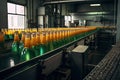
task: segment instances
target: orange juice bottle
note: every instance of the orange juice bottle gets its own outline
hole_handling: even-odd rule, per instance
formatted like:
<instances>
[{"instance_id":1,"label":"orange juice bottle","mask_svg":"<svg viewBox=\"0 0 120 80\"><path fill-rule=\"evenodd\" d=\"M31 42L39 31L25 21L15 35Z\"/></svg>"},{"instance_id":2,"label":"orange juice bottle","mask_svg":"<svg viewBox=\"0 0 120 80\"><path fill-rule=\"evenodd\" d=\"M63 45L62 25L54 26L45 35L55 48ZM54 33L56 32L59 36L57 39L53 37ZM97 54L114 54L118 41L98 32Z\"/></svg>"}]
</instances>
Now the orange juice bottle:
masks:
<instances>
[{"instance_id":1,"label":"orange juice bottle","mask_svg":"<svg viewBox=\"0 0 120 80\"><path fill-rule=\"evenodd\" d=\"M25 38L24 48L31 48L30 42L31 40L30 33L26 33Z\"/></svg>"},{"instance_id":2,"label":"orange juice bottle","mask_svg":"<svg viewBox=\"0 0 120 80\"><path fill-rule=\"evenodd\" d=\"M4 39L7 40L9 39L8 32L8 30L6 29L2 29L2 31L4 34Z\"/></svg>"},{"instance_id":3,"label":"orange juice bottle","mask_svg":"<svg viewBox=\"0 0 120 80\"><path fill-rule=\"evenodd\" d=\"M34 52L36 56L39 55L39 41L40 37L39 39L39 33L32 33L31 36L31 48L33 52L33 54Z\"/></svg>"},{"instance_id":4,"label":"orange juice bottle","mask_svg":"<svg viewBox=\"0 0 120 80\"><path fill-rule=\"evenodd\" d=\"M19 45L19 52L21 52L24 47L25 37L25 32L23 32L25 31L21 32L21 39Z\"/></svg>"},{"instance_id":5,"label":"orange juice bottle","mask_svg":"<svg viewBox=\"0 0 120 80\"><path fill-rule=\"evenodd\" d=\"M13 39L14 37L13 30L11 28L9 31L9 39Z\"/></svg>"},{"instance_id":6,"label":"orange juice bottle","mask_svg":"<svg viewBox=\"0 0 120 80\"><path fill-rule=\"evenodd\" d=\"M44 31L43 30L40 34L40 45L39 50L39 54L42 55L47 51L46 46L46 35Z\"/></svg>"},{"instance_id":7,"label":"orange juice bottle","mask_svg":"<svg viewBox=\"0 0 120 80\"><path fill-rule=\"evenodd\" d=\"M0 49L3 48L4 48L4 36L3 32L0 32Z\"/></svg>"},{"instance_id":8,"label":"orange juice bottle","mask_svg":"<svg viewBox=\"0 0 120 80\"><path fill-rule=\"evenodd\" d=\"M50 42L54 41L53 40L53 32L51 30L49 36Z\"/></svg>"},{"instance_id":9,"label":"orange juice bottle","mask_svg":"<svg viewBox=\"0 0 120 80\"><path fill-rule=\"evenodd\" d=\"M51 34L47 31L45 32L46 36L46 43L47 45L50 41L49 38L49 34Z\"/></svg>"},{"instance_id":10,"label":"orange juice bottle","mask_svg":"<svg viewBox=\"0 0 120 80\"><path fill-rule=\"evenodd\" d=\"M53 37L54 41L57 41L57 30L53 31Z\"/></svg>"},{"instance_id":11,"label":"orange juice bottle","mask_svg":"<svg viewBox=\"0 0 120 80\"><path fill-rule=\"evenodd\" d=\"M14 40L12 44L12 52L17 53L19 53L19 35L17 31L14 33Z\"/></svg>"},{"instance_id":12,"label":"orange juice bottle","mask_svg":"<svg viewBox=\"0 0 120 80\"><path fill-rule=\"evenodd\" d=\"M51 31L49 31L49 48L50 46L49 50L53 50L54 49L53 42L53 32Z\"/></svg>"},{"instance_id":13,"label":"orange juice bottle","mask_svg":"<svg viewBox=\"0 0 120 80\"><path fill-rule=\"evenodd\" d=\"M37 34L33 33L31 35L31 47L35 47L36 45L36 35Z\"/></svg>"},{"instance_id":14,"label":"orange juice bottle","mask_svg":"<svg viewBox=\"0 0 120 80\"><path fill-rule=\"evenodd\" d=\"M0 32L0 42L4 42L4 36L3 32Z\"/></svg>"},{"instance_id":15,"label":"orange juice bottle","mask_svg":"<svg viewBox=\"0 0 120 80\"><path fill-rule=\"evenodd\" d=\"M56 32L56 40L58 41L60 38L60 31L58 29Z\"/></svg>"},{"instance_id":16,"label":"orange juice bottle","mask_svg":"<svg viewBox=\"0 0 120 80\"><path fill-rule=\"evenodd\" d=\"M43 32L41 34L41 44L46 44L46 34L47 33Z\"/></svg>"},{"instance_id":17,"label":"orange juice bottle","mask_svg":"<svg viewBox=\"0 0 120 80\"><path fill-rule=\"evenodd\" d=\"M36 34L36 45L39 46L40 44L40 33L38 31Z\"/></svg>"},{"instance_id":18,"label":"orange juice bottle","mask_svg":"<svg viewBox=\"0 0 120 80\"><path fill-rule=\"evenodd\" d=\"M22 62L23 61L27 61L34 57L35 57L35 53L32 51L31 46L31 37L30 33L26 33L25 36L24 48L22 49L20 58Z\"/></svg>"}]
</instances>

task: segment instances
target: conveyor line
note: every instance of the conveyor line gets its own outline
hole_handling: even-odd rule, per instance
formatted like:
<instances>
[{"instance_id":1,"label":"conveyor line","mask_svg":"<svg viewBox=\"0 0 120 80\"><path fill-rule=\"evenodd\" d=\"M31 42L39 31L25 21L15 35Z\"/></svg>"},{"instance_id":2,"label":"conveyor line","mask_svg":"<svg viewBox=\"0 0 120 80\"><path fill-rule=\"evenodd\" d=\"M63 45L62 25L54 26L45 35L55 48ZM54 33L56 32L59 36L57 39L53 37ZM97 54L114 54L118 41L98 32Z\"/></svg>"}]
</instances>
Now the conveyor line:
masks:
<instances>
[{"instance_id":1,"label":"conveyor line","mask_svg":"<svg viewBox=\"0 0 120 80\"><path fill-rule=\"evenodd\" d=\"M89 36L92 35L96 34L99 30L99 29L96 30L92 31L86 34L86 33L82 36L78 38L78 39L64 45L53 50L48 52L41 56L38 56L28 61L18 63L18 64L13 67L10 67L1 71L0 72L0 80L6 79L8 77L12 76L12 78L14 74L14 76L18 76L20 74L21 76L22 73L18 73L22 71L23 72L23 71L26 72L27 70L25 69L32 67L30 66L34 66L34 68L32 69L31 69L32 71L34 69L35 71L32 72L36 72L36 67L36 66L33 65L41 66L39 64L41 60L43 60L50 57L51 56L52 56L57 53L62 51L68 47L74 45L78 44L76 43L78 42L83 39L84 39ZM29 80L33 80L31 77ZM36 75L34 73L31 75ZM7 80L12 80L10 78ZM40 72L39 74L41 74Z\"/></svg>"},{"instance_id":2,"label":"conveyor line","mask_svg":"<svg viewBox=\"0 0 120 80\"><path fill-rule=\"evenodd\" d=\"M100 61L98 65L83 79L85 80L120 80L120 77L117 76L120 76L120 50L119 52L120 46L120 42L118 43L116 43L116 44L111 50L103 59L104 60Z\"/></svg>"}]
</instances>

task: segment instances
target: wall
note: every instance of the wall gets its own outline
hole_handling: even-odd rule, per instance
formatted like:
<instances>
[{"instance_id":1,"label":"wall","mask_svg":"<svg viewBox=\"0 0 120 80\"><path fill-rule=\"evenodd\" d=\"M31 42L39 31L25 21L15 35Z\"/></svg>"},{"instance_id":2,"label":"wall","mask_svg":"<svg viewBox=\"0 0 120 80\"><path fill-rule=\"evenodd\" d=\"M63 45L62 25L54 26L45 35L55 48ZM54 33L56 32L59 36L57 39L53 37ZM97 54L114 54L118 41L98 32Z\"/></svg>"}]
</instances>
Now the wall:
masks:
<instances>
[{"instance_id":1,"label":"wall","mask_svg":"<svg viewBox=\"0 0 120 80\"><path fill-rule=\"evenodd\" d=\"M0 0L0 28L7 28L8 25L7 20L7 0Z\"/></svg>"},{"instance_id":2,"label":"wall","mask_svg":"<svg viewBox=\"0 0 120 80\"><path fill-rule=\"evenodd\" d=\"M83 22L85 19L87 22L87 26L114 26L114 17L111 15L104 15L106 16L100 15L84 15L74 14L73 20L81 20Z\"/></svg>"},{"instance_id":3,"label":"wall","mask_svg":"<svg viewBox=\"0 0 120 80\"><path fill-rule=\"evenodd\" d=\"M78 7L77 12L96 12L94 11L98 12L102 11L103 13L103 11L110 12L114 11L114 7L113 3L109 3L105 4L106 3L103 4L102 2L101 6L95 7L91 7L90 4L78 4L77 7L77 9Z\"/></svg>"},{"instance_id":4,"label":"wall","mask_svg":"<svg viewBox=\"0 0 120 80\"><path fill-rule=\"evenodd\" d=\"M72 16L73 14L73 17L74 15L73 20L80 20L82 23L85 19L87 22L86 21L88 27L89 26L114 26L114 7L113 3L108 3L110 4L101 4L101 6L99 7L91 7L90 4L76 4L77 11L76 9L76 11L71 13Z\"/></svg>"},{"instance_id":5,"label":"wall","mask_svg":"<svg viewBox=\"0 0 120 80\"><path fill-rule=\"evenodd\" d=\"M117 28L117 33L116 40L117 42L120 41L120 0L118 0L118 4L117 9L118 10L117 13L117 26L116 24Z\"/></svg>"}]
</instances>

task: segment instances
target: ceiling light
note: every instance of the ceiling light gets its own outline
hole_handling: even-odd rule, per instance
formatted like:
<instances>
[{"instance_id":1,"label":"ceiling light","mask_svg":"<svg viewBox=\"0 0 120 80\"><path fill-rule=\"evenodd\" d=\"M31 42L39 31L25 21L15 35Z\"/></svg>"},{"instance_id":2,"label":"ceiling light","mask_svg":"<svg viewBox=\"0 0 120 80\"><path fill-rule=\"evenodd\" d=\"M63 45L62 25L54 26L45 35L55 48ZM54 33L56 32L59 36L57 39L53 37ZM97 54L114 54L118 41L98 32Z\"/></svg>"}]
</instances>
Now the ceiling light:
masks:
<instances>
[{"instance_id":1,"label":"ceiling light","mask_svg":"<svg viewBox=\"0 0 120 80\"><path fill-rule=\"evenodd\" d=\"M103 14L107 14L107 12L89 12L85 14L96 15L94 14L98 15Z\"/></svg>"},{"instance_id":2,"label":"ceiling light","mask_svg":"<svg viewBox=\"0 0 120 80\"><path fill-rule=\"evenodd\" d=\"M90 4L90 6L101 6L101 4Z\"/></svg>"}]
</instances>

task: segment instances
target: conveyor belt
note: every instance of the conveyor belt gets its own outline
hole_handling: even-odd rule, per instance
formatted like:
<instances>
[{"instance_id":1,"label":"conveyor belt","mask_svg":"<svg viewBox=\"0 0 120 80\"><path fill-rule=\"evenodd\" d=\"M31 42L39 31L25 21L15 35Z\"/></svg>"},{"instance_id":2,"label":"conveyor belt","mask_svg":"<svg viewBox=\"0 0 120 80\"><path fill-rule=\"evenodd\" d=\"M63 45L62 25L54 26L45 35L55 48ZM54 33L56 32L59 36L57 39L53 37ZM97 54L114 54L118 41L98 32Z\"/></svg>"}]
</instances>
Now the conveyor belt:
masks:
<instances>
[{"instance_id":1,"label":"conveyor belt","mask_svg":"<svg viewBox=\"0 0 120 80\"><path fill-rule=\"evenodd\" d=\"M96 29L96 30L88 32L84 34L82 34L79 36L77 36L76 40L74 40L66 44L55 49L48 52L47 52L41 56L37 56L27 61L19 62L12 67L8 67L2 70L0 70L0 80L6 79L9 80L16 80L17 77L17 80L26 80L26 78L30 77L28 78L31 78L28 80L37 80L35 79L38 71L40 76L42 68L38 68L39 66L41 67L41 61L54 55L57 53L61 52L62 51L68 47L73 46L71 45L76 45L80 40L84 39L89 36L96 34L98 34L96 33L100 30L98 29ZM25 76L28 74L29 74L29 76ZM9 56L8 57L9 59ZM32 74L31 73L32 71ZM32 79L31 77L32 76Z\"/></svg>"},{"instance_id":2,"label":"conveyor belt","mask_svg":"<svg viewBox=\"0 0 120 80\"><path fill-rule=\"evenodd\" d=\"M116 44L108 54L104 57L102 61L100 61L100 62L87 76L83 79L86 80L120 80L120 50L119 52L120 48L120 42Z\"/></svg>"}]
</instances>

